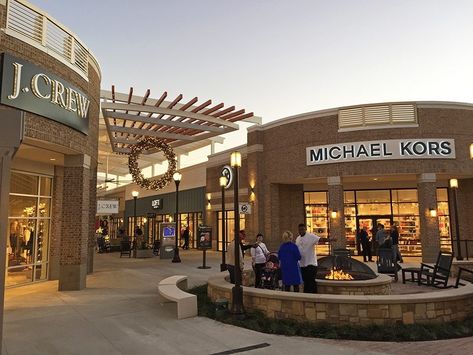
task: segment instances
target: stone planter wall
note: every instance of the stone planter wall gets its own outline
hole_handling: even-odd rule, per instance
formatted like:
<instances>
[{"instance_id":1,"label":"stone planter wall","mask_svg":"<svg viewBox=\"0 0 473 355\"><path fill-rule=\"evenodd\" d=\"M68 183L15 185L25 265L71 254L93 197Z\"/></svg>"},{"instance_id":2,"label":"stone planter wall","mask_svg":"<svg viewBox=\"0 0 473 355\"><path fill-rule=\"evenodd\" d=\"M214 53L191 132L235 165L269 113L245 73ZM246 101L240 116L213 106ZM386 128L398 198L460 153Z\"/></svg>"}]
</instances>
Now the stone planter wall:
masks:
<instances>
[{"instance_id":1,"label":"stone planter wall","mask_svg":"<svg viewBox=\"0 0 473 355\"><path fill-rule=\"evenodd\" d=\"M318 294L331 294L354 295L387 295L391 294L391 288L392 278L386 275L380 274L377 278L368 280L350 281L345 281L325 280L317 279ZM254 274L253 270L244 270L242 277L242 285L250 287L254 285Z\"/></svg>"},{"instance_id":2,"label":"stone planter wall","mask_svg":"<svg viewBox=\"0 0 473 355\"><path fill-rule=\"evenodd\" d=\"M247 310L259 310L265 313L269 318L284 319L290 319L337 325L364 325L377 324L381 325L425 323L437 323L462 320L473 315L473 283L463 287L419 294L397 295L339 295L294 293L259 289L244 286L244 305ZM212 301L221 298L227 298L231 303L231 289L233 285L225 280L226 273L221 273L208 279L208 293Z\"/></svg>"}]
</instances>

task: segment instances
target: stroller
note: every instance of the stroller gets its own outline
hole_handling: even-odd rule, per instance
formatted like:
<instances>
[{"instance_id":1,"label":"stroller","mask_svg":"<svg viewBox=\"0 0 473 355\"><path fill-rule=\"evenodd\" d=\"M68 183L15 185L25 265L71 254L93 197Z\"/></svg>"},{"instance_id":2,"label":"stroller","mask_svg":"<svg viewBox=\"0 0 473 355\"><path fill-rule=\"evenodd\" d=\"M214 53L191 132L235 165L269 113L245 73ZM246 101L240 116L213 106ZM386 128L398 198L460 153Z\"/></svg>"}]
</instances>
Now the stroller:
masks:
<instances>
[{"instance_id":1,"label":"stroller","mask_svg":"<svg viewBox=\"0 0 473 355\"><path fill-rule=\"evenodd\" d=\"M275 290L280 288L280 282L281 278L279 260L277 253L270 253L268 257L264 268L262 272L260 288L269 289Z\"/></svg>"}]
</instances>

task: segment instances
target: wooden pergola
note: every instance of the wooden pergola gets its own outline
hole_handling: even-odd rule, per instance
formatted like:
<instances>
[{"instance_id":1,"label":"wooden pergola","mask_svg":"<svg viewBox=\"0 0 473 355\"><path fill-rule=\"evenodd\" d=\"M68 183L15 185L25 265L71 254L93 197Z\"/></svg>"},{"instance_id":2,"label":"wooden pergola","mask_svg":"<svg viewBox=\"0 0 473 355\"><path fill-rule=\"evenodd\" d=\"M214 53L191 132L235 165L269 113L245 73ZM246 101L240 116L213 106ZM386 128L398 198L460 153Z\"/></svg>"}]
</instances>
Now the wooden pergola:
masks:
<instances>
[{"instance_id":1,"label":"wooden pergola","mask_svg":"<svg viewBox=\"0 0 473 355\"><path fill-rule=\"evenodd\" d=\"M216 143L223 143L222 135L239 129L237 122L250 122L261 125L261 118L254 116L253 112L246 113L244 109L237 109L233 106L225 106L224 103L213 104L211 100L200 102L197 97L185 101L182 94L170 99L167 92L163 92L158 98L152 98L149 88L143 96L134 95L133 88L127 93L116 92L114 85L110 90L101 90L102 131L106 128L106 136L101 131L99 149L99 156L107 154L107 165L117 172L124 173L124 157L113 156L108 153L126 154L131 151L130 147L144 137L154 137L162 139L173 147L178 154L186 154L190 151ZM149 164L161 163L164 159L161 154L148 150L140 159ZM105 149L108 145L112 150Z\"/></svg>"}]
</instances>

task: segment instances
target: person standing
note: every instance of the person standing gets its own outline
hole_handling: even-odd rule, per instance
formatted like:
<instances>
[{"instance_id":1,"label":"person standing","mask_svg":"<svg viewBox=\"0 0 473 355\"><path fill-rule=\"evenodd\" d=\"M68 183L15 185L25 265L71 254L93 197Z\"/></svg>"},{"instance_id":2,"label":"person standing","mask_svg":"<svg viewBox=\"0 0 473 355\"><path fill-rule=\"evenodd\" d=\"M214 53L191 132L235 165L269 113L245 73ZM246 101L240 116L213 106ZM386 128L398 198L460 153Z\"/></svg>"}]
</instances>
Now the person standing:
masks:
<instances>
[{"instance_id":1,"label":"person standing","mask_svg":"<svg viewBox=\"0 0 473 355\"><path fill-rule=\"evenodd\" d=\"M282 280L284 288L284 291L290 291L291 285L293 288L294 292L299 292L299 286L302 282L301 274L301 270L299 264L301 257L300 251L294 242L293 234L289 231L285 231L282 236L282 240L283 242L280 247L278 252L278 256L280 261L280 267L282 275Z\"/></svg>"},{"instance_id":2,"label":"person standing","mask_svg":"<svg viewBox=\"0 0 473 355\"><path fill-rule=\"evenodd\" d=\"M235 261L235 242L234 237L230 242L227 247L227 255L226 259L227 263L227 270L229 271L230 281L233 284L235 284L235 266L236 268ZM240 262L238 266L239 267L242 272L244 267L243 255L241 247L239 249L240 258L239 256Z\"/></svg>"},{"instance_id":3,"label":"person standing","mask_svg":"<svg viewBox=\"0 0 473 355\"><path fill-rule=\"evenodd\" d=\"M380 223L378 223L378 229L375 236L376 240L377 250L376 249L377 254L379 254L378 251L380 247L384 244L387 236L384 227L384 225Z\"/></svg>"},{"instance_id":4,"label":"person standing","mask_svg":"<svg viewBox=\"0 0 473 355\"><path fill-rule=\"evenodd\" d=\"M296 240L296 245L298 246L301 256L300 264L302 277L304 285L304 293L317 293L316 277L317 269L317 261L315 247L319 242L328 241L328 238L323 238L308 232L305 224L301 223L298 227L299 235ZM332 240L336 240L334 237Z\"/></svg>"},{"instance_id":5,"label":"person standing","mask_svg":"<svg viewBox=\"0 0 473 355\"><path fill-rule=\"evenodd\" d=\"M239 232L239 236L240 246L242 253L243 257L245 256L245 252L246 250L250 250L254 245L255 244L244 244L244 242L246 238L246 234L244 230L240 230Z\"/></svg>"},{"instance_id":6,"label":"person standing","mask_svg":"<svg viewBox=\"0 0 473 355\"><path fill-rule=\"evenodd\" d=\"M183 232L182 237L184 240L183 249L189 249L189 243L190 233L189 226L187 226Z\"/></svg>"},{"instance_id":7,"label":"person standing","mask_svg":"<svg viewBox=\"0 0 473 355\"><path fill-rule=\"evenodd\" d=\"M255 274L255 287L260 287L262 273L264 267L266 263L269 252L266 246L263 242L263 236L260 232L256 237L256 243L251 247L250 251L252 258L252 264Z\"/></svg>"},{"instance_id":8,"label":"person standing","mask_svg":"<svg viewBox=\"0 0 473 355\"><path fill-rule=\"evenodd\" d=\"M392 224L390 230L393 252L393 261L396 262L399 260L402 264L403 263L403 259L399 249L399 234L397 226L394 224Z\"/></svg>"},{"instance_id":9,"label":"person standing","mask_svg":"<svg viewBox=\"0 0 473 355\"><path fill-rule=\"evenodd\" d=\"M371 244L369 240L369 238L366 226L363 226L359 233L360 242L362 247L363 257L364 262L370 261L371 262L372 261Z\"/></svg>"}]
</instances>

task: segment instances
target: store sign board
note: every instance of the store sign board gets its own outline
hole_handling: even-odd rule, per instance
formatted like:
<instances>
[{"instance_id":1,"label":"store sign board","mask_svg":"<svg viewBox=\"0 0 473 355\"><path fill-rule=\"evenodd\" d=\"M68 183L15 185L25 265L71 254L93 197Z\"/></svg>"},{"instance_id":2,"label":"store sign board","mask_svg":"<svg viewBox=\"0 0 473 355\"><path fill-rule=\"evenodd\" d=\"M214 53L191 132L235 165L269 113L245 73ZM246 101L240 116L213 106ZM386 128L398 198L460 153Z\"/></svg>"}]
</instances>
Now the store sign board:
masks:
<instances>
[{"instance_id":1,"label":"store sign board","mask_svg":"<svg viewBox=\"0 0 473 355\"><path fill-rule=\"evenodd\" d=\"M4 52L2 59L3 61L2 67L0 103L9 106L40 115L68 126L85 134L88 134L90 100L81 90L59 77L46 71L39 67L21 59L16 58Z\"/></svg>"},{"instance_id":2,"label":"store sign board","mask_svg":"<svg viewBox=\"0 0 473 355\"><path fill-rule=\"evenodd\" d=\"M221 176L225 176L227 179L227 184L225 187L225 189L229 189L232 185L233 179L233 169L229 165L225 165L222 169L221 174Z\"/></svg>"},{"instance_id":3,"label":"store sign board","mask_svg":"<svg viewBox=\"0 0 473 355\"><path fill-rule=\"evenodd\" d=\"M151 201L152 207L154 209L162 209L163 207L163 199L161 198L159 199L155 199Z\"/></svg>"},{"instance_id":4,"label":"store sign board","mask_svg":"<svg viewBox=\"0 0 473 355\"><path fill-rule=\"evenodd\" d=\"M239 210L240 214L251 214L251 205L248 203L239 203Z\"/></svg>"},{"instance_id":5,"label":"store sign board","mask_svg":"<svg viewBox=\"0 0 473 355\"><path fill-rule=\"evenodd\" d=\"M390 140L343 143L311 147L306 148L307 166L335 163L381 160L427 159L455 159L455 143L454 139L446 139L436 138L434 139L412 139Z\"/></svg>"},{"instance_id":6,"label":"store sign board","mask_svg":"<svg viewBox=\"0 0 473 355\"><path fill-rule=\"evenodd\" d=\"M97 215L103 215L118 214L119 210L119 201L117 200L98 200L97 203Z\"/></svg>"},{"instance_id":7,"label":"store sign board","mask_svg":"<svg viewBox=\"0 0 473 355\"><path fill-rule=\"evenodd\" d=\"M199 235L198 244L198 249L204 250L205 249L211 249L212 247L212 228L208 226L199 226L198 231Z\"/></svg>"}]
</instances>

